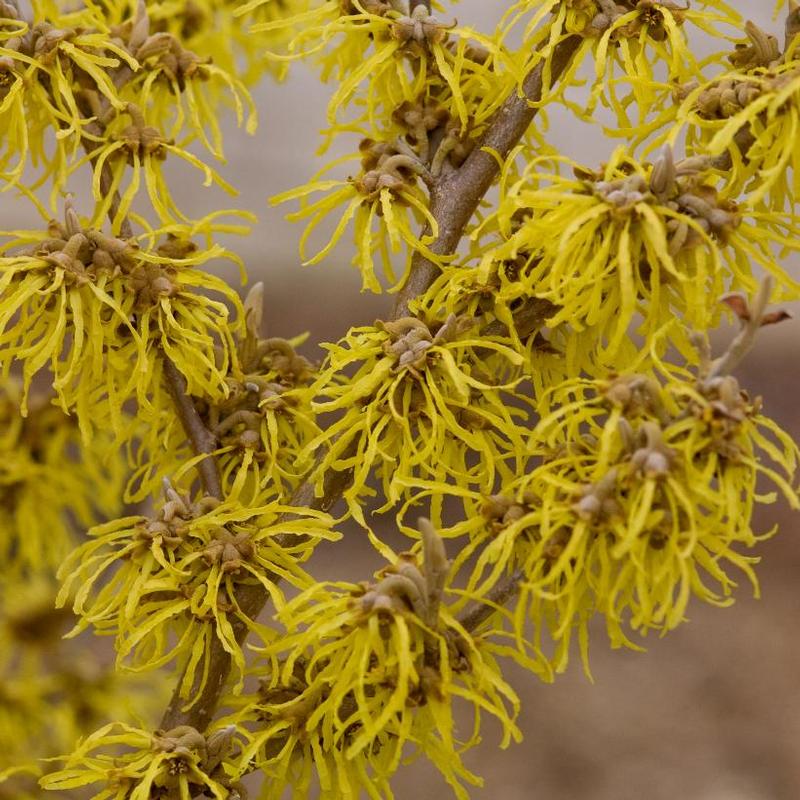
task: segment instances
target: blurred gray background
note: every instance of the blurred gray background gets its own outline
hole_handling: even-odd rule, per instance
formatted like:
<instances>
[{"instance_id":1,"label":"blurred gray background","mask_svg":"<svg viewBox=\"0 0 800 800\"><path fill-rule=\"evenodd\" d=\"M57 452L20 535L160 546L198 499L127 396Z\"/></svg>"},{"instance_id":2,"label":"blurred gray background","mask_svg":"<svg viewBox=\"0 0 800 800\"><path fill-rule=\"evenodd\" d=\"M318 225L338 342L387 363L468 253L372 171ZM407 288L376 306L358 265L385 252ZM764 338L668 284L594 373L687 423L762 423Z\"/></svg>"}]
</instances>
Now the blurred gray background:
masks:
<instances>
[{"instance_id":1,"label":"blurred gray background","mask_svg":"<svg viewBox=\"0 0 800 800\"><path fill-rule=\"evenodd\" d=\"M586 680L577 661L552 686L511 669L508 675L524 700L520 723L525 742L506 751L497 750L495 731L488 724L484 743L466 757L468 765L486 778L484 788L472 790L476 800L796 800L800 795L800 550L796 518L780 505L759 517L761 529L781 520L783 533L761 548L763 599L752 601L745 586L735 607L724 610L690 606L690 622L663 640L650 639L648 653L611 652L600 633L593 646L594 686ZM287 336L310 330L310 341L335 340L351 325L371 322L388 308L392 298L359 294L360 281L343 247L322 266L301 268L295 249L302 228L283 221L284 208L270 208L266 197L304 182L326 161L314 157L331 87L319 85L312 70L297 64L284 84L267 81L254 91L262 122L254 138L230 127L226 140L228 162L220 172L242 191L237 199L203 187L196 172L175 171L177 204L193 218L223 206L254 210L260 219L251 236L231 243L245 260L252 279L265 281L267 333ZM800 439L798 321L766 330L741 375L744 385L764 397L766 410ZM365 579L377 563L362 533L351 528L343 542L322 552L314 563L320 578ZM550 138L569 155L589 165L601 162L614 145L603 138L602 129L578 124L570 114L552 110ZM450 795L441 778L422 763L402 769L395 794L399 799L432 800ZM453 8L460 23L488 31L507 4L499 0L463 0ZM36 213L26 202L1 194L0 207L4 229L37 225ZM741 13L781 35L782 24L771 21L773 0L731 0ZM88 191L86 184L71 186L79 210ZM337 153L356 148L358 137L342 137ZM236 283L236 270L221 265L220 272ZM321 353L310 345L305 352L316 359Z\"/></svg>"}]
</instances>

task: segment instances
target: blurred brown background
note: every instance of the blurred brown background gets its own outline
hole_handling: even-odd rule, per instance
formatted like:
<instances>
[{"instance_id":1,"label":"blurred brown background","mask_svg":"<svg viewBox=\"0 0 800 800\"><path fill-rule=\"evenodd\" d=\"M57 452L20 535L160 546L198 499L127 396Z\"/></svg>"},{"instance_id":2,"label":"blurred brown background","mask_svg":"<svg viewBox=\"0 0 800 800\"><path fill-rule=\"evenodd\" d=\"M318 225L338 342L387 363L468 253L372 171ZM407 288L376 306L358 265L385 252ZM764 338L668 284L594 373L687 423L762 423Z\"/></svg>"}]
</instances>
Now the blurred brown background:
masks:
<instances>
[{"instance_id":1,"label":"blurred brown background","mask_svg":"<svg viewBox=\"0 0 800 800\"><path fill-rule=\"evenodd\" d=\"M650 639L648 653L611 652L600 632L593 647L594 686L588 683L577 662L551 686L511 669L509 676L524 700L520 725L526 737L522 744L500 752L490 724L483 745L466 757L469 765L486 779L484 788L472 790L476 800L794 800L800 798L800 560L797 518L780 504L759 519L761 529L781 520L782 534L762 547L762 600L752 601L745 586L735 607L724 610L691 606L690 622L664 640ZM246 260L252 279L266 282L268 334L290 336L308 329L312 341L337 339L350 325L370 322L390 305L390 298L359 295L359 280L342 249L322 267L300 268L295 245L302 229L283 221L284 208L269 208L266 197L304 182L324 163L312 155L318 145L330 88L318 85L312 71L299 64L284 84L265 83L255 92L262 123L254 138L232 129L226 138L229 161L222 174L242 191L234 201L213 190L201 190L197 173L176 172L178 205L193 217L217 208L234 206L253 210L261 218L252 236L230 243ZM741 376L745 386L764 396L766 410L800 439L798 321L766 330ZM590 165L602 161L614 145L604 140L601 129L579 125L568 113L552 110L550 138L568 154ZM362 533L352 528L342 543L321 553L315 565L321 578L365 578L377 563ZM440 778L422 763L401 770L395 795L400 799L432 800L450 795ZM462 0L454 9L459 22L488 30L507 4L498 0ZM0 211L5 229L37 224L32 208L0 194ZM779 33L781 25L771 21L772 0L731 0L742 14ZM85 185L73 187L78 208L87 192ZM358 140L342 137L341 152L354 148ZM235 283L235 271L224 266L221 271ZM311 347L306 350L315 359L321 355Z\"/></svg>"}]
</instances>

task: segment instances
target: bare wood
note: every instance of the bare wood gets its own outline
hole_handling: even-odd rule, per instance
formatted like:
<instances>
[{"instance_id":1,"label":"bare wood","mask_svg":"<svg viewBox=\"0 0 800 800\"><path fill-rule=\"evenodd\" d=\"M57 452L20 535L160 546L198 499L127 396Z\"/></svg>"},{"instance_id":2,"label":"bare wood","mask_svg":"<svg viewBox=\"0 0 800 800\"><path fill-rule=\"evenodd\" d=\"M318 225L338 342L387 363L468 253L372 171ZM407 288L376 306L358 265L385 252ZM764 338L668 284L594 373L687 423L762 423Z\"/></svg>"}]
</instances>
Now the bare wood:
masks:
<instances>
[{"instance_id":1,"label":"bare wood","mask_svg":"<svg viewBox=\"0 0 800 800\"><path fill-rule=\"evenodd\" d=\"M207 454L207 457L198 462L197 469L202 481L205 493L220 500L223 496L219 468L213 453L217 447L216 437L207 429L187 389L186 379L166 354L162 352L163 375L169 389L176 411L188 440L196 455Z\"/></svg>"},{"instance_id":2,"label":"bare wood","mask_svg":"<svg viewBox=\"0 0 800 800\"><path fill-rule=\"evenodd\" d=\"M499 583L489 591L484 600L478 601L465 611L458 619L461 625L470 632L474 631L497 611L498 607L503 607L516 597L519 593L524 576L521 571L516 571Z\"/></svg>"}]
</instances>

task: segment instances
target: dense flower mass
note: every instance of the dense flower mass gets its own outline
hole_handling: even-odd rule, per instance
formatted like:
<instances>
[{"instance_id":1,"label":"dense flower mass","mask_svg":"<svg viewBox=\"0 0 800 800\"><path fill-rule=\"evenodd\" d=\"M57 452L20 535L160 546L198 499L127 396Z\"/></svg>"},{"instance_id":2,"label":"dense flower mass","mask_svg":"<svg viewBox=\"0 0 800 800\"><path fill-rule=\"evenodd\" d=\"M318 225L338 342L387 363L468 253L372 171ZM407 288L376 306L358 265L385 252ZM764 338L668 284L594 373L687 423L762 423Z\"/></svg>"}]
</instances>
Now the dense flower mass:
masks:
<instances>
[{"instance_id":1,"label":"dense flower mass","mask_svg":"<svg viewBox=\"0 0 800 800\"><path fill-rule=\"evenodd\" d=\"M782 299L797 297L800 284L773 262L772 247L794 245L780 230L791 222L775 217L772 229L763 224L759 214L715 187L718 163L714 158L699 156L677 161L668 145L652 165L640 164L619 148L599 173L575 166L576 177L569 178L547 173L548 159L531 162L518 180L511 182L497 209L477 234L486 239L477 278L485 283L503 267L497 296L506 308L532 297L551 303L546 325L555 327L565 322L580 331L583 326L593 326L599 357L607 364L625 343L636 314L643 318L637 330L651 342L665 333L687 357L692 352L681 325L670 324L678 314L691 328L704 330L718 320L716 298L726 291L742 289L752 292L758 283L753 271L756 264L773 273L779 281Z\"/></svg>"},{"instance_id":2,"label":"dense flower mass","mask_svg":"<svg viewBox=\"0 0 800 800\"><path fill-rule=\"evenodd\" d=\"M749 22L747 29L748 39L730 57L733 69L710 80L683 86L680 93L685 97L678 115L679 122L686 124L690 149L726 157L731 168L726 180L735 192L746 192L750 203L768 202L769 207L779 211L794 207L800 182L800 164L796 146L800 114L800 25L794 31L787 26L787 48L783 53L776 38Z\"/></svg>"},{"instance_id":3,"label":"dense flower mass","mask_svg":"<svg viewBox=\"0 0 800 800\"><path fill-rule=\"evenodd\" d=\"M196 290L212 290L241 310L238 296L224 281L195 267L226 254L220 246L203 251L179 228L151 249L140 245L137 239L122 239L85 225L68 203L64 223L51 221L46 231L16 231L0 252L0 363L6 375L13 360L23 364L24 387L23 408L32 379L44 367L50 367L59 401L65 411L75 410L85 433L100 423L96 398L103 397L114 428L122 426L121 406L131 396L137 397L143 410L148 409L152 384L160 379L162 359L169 358L184 376L192 393L217 399L228 395L225 377L234 354L232 337L235 326L227 305ZM141 237L145 242L159 239L155 233Z\"/></svg>"},{"instance_id":4,"label":"dense flower mass","mask_svg":"<svg viewBox=\"0 0 800 800\"><path fill-rule=\"evenodd\" d=\"M540 464L491 496L459 492L466 505L465 519L447 533L452 536L468 536L469 544L461 549L455 566L474 564L466 597L482 597L507 574L519 570L524 578L514 622L519 645L540 655L548 651L543 635L548 629L555 647L551 656L558 670L565 668L574 632L586 648L588 620L596 613L604 615L612 645L636 646L630 632L668 631L684 621L690 596L716 605L728 605L737 582L727 571L734 568L759 591L753 568L758 559L747 554L763 537L751 529L755 504L772 502L780 495L794 508L800 507L794 484L799 450L787 434L761 413L760 401L751 401L733 377L721 371L724 359L705 363L697 378L673 367L660 377L629 373L601 380L573 380L554 388L548 406L558 409L543 417L532 433ZM535 640L526 643L531 619ZM764 491L769 482L775 491Z\"/></svg>"},{"instance_id":5,"label":"dense flower mass","mask_svg":"<svg viewBox=\"0 0 800 800\"><path fill-rule=\"evenodd\" d=\"M243 764L253 762L266 772L268 788L278 794L288 783L300 797L308 793L312 763L324 798L358 798L362 792L373 798L390 796L388 780L397 769L408 744L428 755L460 798L468 796L461 784L480 782L461 762L460 752L479 742L482 713L495 717L503 725L503 747L520 735L513 721L519 701L500 675L491 648L461 625L442 602L449 568L442 544L429 522L421 518L422 555L401 554L370 583L316 585L290 602L281 617L291 627L287 635L262 651L263 664L254 668L260 677L260 691L231 719L252 729L242 753ZM475 725L466 742L456 739L452 705L457 699L473 706Z\"/></svg>"},{"instance_id":6,"label":"dense flower mass","mask_svg":"<svg viewBox=\"0 0 800 800\"><path fill-rule=\"evenodd\" d=\"M576 643L587 668L589 623L604 620L612 646L639 648L648 632L667 633L689 617L692 599L728 606L740 581L758 586L756 507L779 499L798 509L797 446L732 376L762 328L789 317L767 303L800 298L789 257L799 249L800 4L777 2L786 24L780 36L743 19L726 0L506 0L490 34L471 29L441 0L0 0L0 186L30 201L47 223L0 234L0 608L0 798L34 800L42 789L100 800L242 800L251 786L271 797L392 800L392 775L409 758L428 757L460 800L480 781L462 756L495 725L503 746L518 738L519 700L502 673L508 658L545 682L565 668ZM296 59L310 60L333 86L319 156L340 149L307 184L273 196L272 203L296 201L287 218L305 223L298 248L305 264L332 264L345 247L366 291L395 293L394 307L316 352L271 325L271 276L241 297L215 271L223 258L245 267L221 242L254 220L249 213L218 209L197 220L180 199L174 167L224 191L224 114L253 134L257 118L248 89L263 75L281 78ZM329 510L353 521L387 565L365 583L317 582L307 570L310 557L342 552ZM547 109L555 104L623 141L596 170L567 159L548 131ZM740 327L727 350L713 359L707 334L727 312ZM720 51L699 58L692 39L699 29ZM277 271L269 236L252 251ZM117 659L97 641L80 655L91 633L106 635Z\"/></svg>"},{"instance_id":7,"label":"dense flower mass","mask_svg":"<svg viewBox=\"0 0 800 800\"><path fill-rule=\"evenodd\" d=\"M44 397L38 396L31 402L27 418L19 415L22 393L15 381L5 381L0 388L0 555L5 569L0 584L10 582L12 577L38 575L57 567L75 543L76 523L81 529L121 511L120 491L124 478L124 463L112 452L109 438L98 434L90 445L82 442L77 425Z\"/></svg>"},{"instance_id":8,"label":"dense flower mass","mask_svg":"<svg viewBox=\"0 0 800 800\"><path fill-rule=\"evenodd\" d=\"M540 102L564 101L579 117L591 119L598 101L602 100L615 114L618 127L628 135L634 135L650 125L653 102L662 98L662 88L666 83L687 81L701 74L701 65L691 51L685 29L687 24L708 32L732 32L742 19L730 4L721 0L704 0L696 6L664 0L520 0L506 12L503 27L506 35L521 30L527 60L519 71L522 76L534 65L552 55L556 47L567 39L577 37L581 44L568 72L558 86L550 86ZM565 94L574 83L577 71L588 55L594 62L594 79L588 104L568 99ZM659 73L666 70L666 79Z\"/></svg>"},{"instance_id":9,"label":"dense flower mass","mask_svg":"<svg viewBox=\"0 0 800 800\"><path fill-rule=\"evenodd\" d=\"M189 725L153 733L121 723L112 723L101 728L82 740L66 761L64 769L46 776L41 783L45 789L63 791L101 783L100 791L92 796L98 800L143 800L154 797L192 798L200 791L204 796L224 800L240 797L229 756L233 745L233 730L224 728L204 736ZM127 748L120 754L120 747Z\"/></svg>"},{"instance_id":10,"label":"dense flower mass","mask_svg":"<svg viewBox=\"0 0 800 800\"><path fill-rule=\"evenodd\" d=\"M321 397L315 405L317 413L345 412L308 445L310 450L322 448L318 463L320 474L325 470L353 470L352 484L343 494L354 517L366 527L362 500L372 494L370 476L379 478L387 509L396 503L418 479L449 481L491 489L497 474L510 476L521 464L525 449L519 421L527 416L524 407L514 409L510 402L517 396L524 403L524 395L516 395L517 369L523 359L500 337L476 336L472 320L451 315L446 320L428 323L414 316L355 330L341 344L329 346L329 357L319 374L316 389ZM350 379L343 378L354 367L356 371Z\"/></svg>"},{"instance_id":11,"label":"dense flower mass","mask_svg":"<svg viewBox=\"0 0 800 800\"><path fill-rule=\"evenodd\" d=\"M244 658L235 627L256 625L239 608L235 589L245 585L262 587L279 610L285 604L277 582L282 579L304 589L311 581L300 566L321 540L338 538L330 530L330 519L326 514L274 504L246 508L233 499L223 502L205 495L193 501L168 487L157 515L127 517L90 529L88 541L72 553L58 573L63 582L57 605L70 603L81 619L71 635L88 627L117 636L117 661L139 670L160 667L178 658L188 664L181 687L181 696L189 697L197 670L203 677L194 690L199 692L205 681L210 640L219 639L241 672L244 668Z\"/></svg>"}]
</instances>

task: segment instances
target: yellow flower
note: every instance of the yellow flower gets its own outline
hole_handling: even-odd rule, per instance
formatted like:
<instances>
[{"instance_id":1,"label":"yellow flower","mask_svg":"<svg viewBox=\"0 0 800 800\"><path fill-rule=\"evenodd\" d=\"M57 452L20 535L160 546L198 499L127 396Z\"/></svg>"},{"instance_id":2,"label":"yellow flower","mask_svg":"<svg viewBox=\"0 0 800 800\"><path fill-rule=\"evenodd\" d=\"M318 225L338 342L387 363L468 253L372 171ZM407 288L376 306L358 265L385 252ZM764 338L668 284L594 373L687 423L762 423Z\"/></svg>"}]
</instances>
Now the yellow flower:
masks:
<instances>
[{"instance_id":1,"label":"yellow flower","mask_svg":"<svg viewBox=\"0 0 800 800\"><path fill-rule=\"evenodd\" d=\"M249 314L247 334L239 342L240 378L229 378L231 398L208 408L208 428L219 438L220 448L217 452L224 487L243 486L249 480L252 484L248 492L255 502L263 502L268 498L288 499L304 477L307 469L302 457L310 441L320 433L312 406L314 391L310 384L316 372L310 362L296 353L292 342L279 338L261 339L258 333L258 317Z\"/></svg>"},{"instance_id":2,"label":"yellow flower","mask_svg":"<svg viewBox=\"0 0 800 800\"><path fill-rule=\"evenodd\" d=\"M110 446L110 437L98 433L91 444L82 442L75 422L41 397L34 402L27 417L23 418L19 412L21 393L15 382L5 382L0 389L0 552L5 568L3 580L45 572L58 566L74 544L71 517L79 526L90 526L100 518L118 514L121 509L120 491L124 480L124 465Z\"/></svg>"},{"instance_id":3,"label":"yellow flower","mask_svg":"<svg viewBox=\"0 0 800 800\"><path fill-rule=\"evenodd\" d=\"M223 399L195 398L197 411L206 428L216 439L217 446L212 455L219 468L224 496L235 495L250 505L262 505L272 500L287 501L305 476L309 465L303 455L309 442L320 433L311 404L315 393L310 384L315 372L314 366L293 349L306 337L287 340L274 337L262 340L260 333L263 284L254 285L245 302L246 328L235 335L237 358L231 360L225 382L228 393ZM165 477L171 476L179 484L197 463L182 427L173 414L162 413L146 426L133 426L129 450L132 473L125 496L127 502L139 502L157 491ZM170 401L165 388L155 385L151 402L153 408L167 408ZM160 391L165 395L163 399L154 395Z\"/></svg>"},{"instance_id":4,"label":"yellow flower","mask_svg":"<svg viewBox=\"0 0 800 800\"><path fill-rule=\"evenodd\" d=\"M468 797L462 783L480 784L480 779L465 768L459 754L479 741L482 713L495 717L503 728L502 747L520 738L514 721L519 700L499 673L491 645L467 631L442 603L448 565L441 543L427 520L420 520L424 545L424 560L407 553L395 558L394 563L377 574L373 583L316 585L288 603L281 617L290 628L289 633L263 649L264 664L255 666L255 674L260 676L260 690L232 719L248 731L248 743L242 748L242 764L253 763L266 774L268 788L278 794L289 783L299 795L307 792L314 768L324 798L357 798L363 792L374 799L391 796L387 781L398 768L408 743L435 763L459 799ZM451 705L456 700L466 701L474 711L474 726L467 741L456 740Z\"/></svg>"},{"instance_id":5,"label":"yellow flower","mask_svg":"<svg viewBox=\"0 0 800 800\"><path fill-rule=\"evenodd\" d=\"M492 72L491 65L502 49L495 38L485 37L470 29L443 22L422 4L415 4L411 11L407 2L387 2L381 0L326 0L299 13L253 25L252 32L259 33L297 30L290 39L284 55L274 54L275 59L292 59L318 54L323 68L322 79L327 80L333 75L339 84L329 104L329 122L335 123L339 112L355 98L361 85L368 82L365 115L373 119L396 107L398 96L407 101L413 100L425 84L441 87L443 94L449 95L455 117L466 127L470 112L467 97L486 105L496 104L500 98L486 93L487 81ZM246 4L237 12L243 14L263 6L266 0L256 0Z\"/></svg>"},{"instance_id":6,"label":"yellow flower","mask_svg":"<svg viewBox=\"0 0 800 800\"><path fill-rule=\"evenodd\" d=\"M304 201L300 210L287 215L290 221L309 219L300 242L300 252L306 265L319 263L330 253L341 239L349 223L353 220L356 252L352 262L361 272L363 289L378 293L383 290L375 272L375 255L378 254L383 271L394 290L399 289L407 275L413 253L419 252L434 260L441 260L427 248L427 243L438 234L438 225L428 209L428 199L416 182L417 176L430 174L424 164L412 153L398 152L393 145L365 140L362 144L362 170L357 178L345 180L318 180L322 174L341 162L336 161L326 167L307 184L272 198L273 205L298 198ZM311 258L306 258L306 242L317 227L336 209L344 205L344 211L327 244ZM404 243L406 247L405 263L401 277L396 276L392 262L392 252L398 252ZM325 197L310 204L304 199L315 192L329 192ZM431 235L421 235L414 229L426 224L430 227Z\"/></svg>"},{"instance_id":7,"label":"yellow flower","mask_svg":"<svg viewBox=\"0 0 800 800\"><path fill-rule=\"evenodd\" d=\"M257 113L252 98L243 83L230 71L221 68L212 62L215 52L209 49L202 57L185 46L180 36L164 31L150 33L149 16L141 3L136 16L125 30L126 45L141 67L123 87L122 96L146 110L148 115L155 118L160 128L169 129L169 137L175 137L186 126L216 158L222 159L222 136L219 120L219 107L223 102L223 89L227 91L235 109L237 124L245 126L248 133L253 134L257 126ZM245 104L249 112L245 123Z\"/></svg>"},{"instance_id":8,"label":"yellow flower","mask_svg":"<svg viewBox=\"0 0 800 800\"><path fill-rule=\"evenodd\" d=\"M81 92L92 93L113 108L124 107L108 73L123 67L136 70L138 64L125 48L113 41L95 7L66 15L57 12L45 17L34 3L34 19L29 23L19 15L17 19L7 19L0 23L0 127L3 143L0 153L0 169L9 186L16 185L29 161L34 165L43 164L46 170L43 179L51 178L54 194L64 187L67 177L66 163L78 150L88 122L79 99ZM9 159L15 156L16 164L8 171ZM53 141L48 135L54 130L58 132ZM13 13L13 7L6 5L7 13ZM80 86L76 74L83 76Z\"/></svg>"},{"instance_id":9,"label":"yellow flower","mask_svg":"<svg viewBox=\"0 0 800 800\"><path fill-rule=\"evenodd\" d=\"M182 726L166 731L160 730L153 733L121 723L110 723L79 741L74 751L64 758L65 767L42 778L39 784L46 790L66 791L95 784L103 784L92 796L93 800L145 800L166 793L182 800L201 794L221 800L226 800L238 794L235 790L237 776L231 764L230 754L234 744L234 731L228 727L204 735L189 726Z\"/></svg>"},{"instance_id":10,"label":"yellow flower","mask_svg":"<svg viewBox=\"0 0 800 800\"><path fill-rule=\"evenodd\" d=\"M199 694L207 676L202 658L216 637L230 654L239 673L244 669L244 657L233 625L256 626L238 606L234 592L241 585L262 585L277 609L283 608L284 600L276 580L283 579L293 586L306 587L310 580L299 566L321 540L338 538L330 529L331 520L326 514L275 504L247 509L234 497L223 502L204 496L192 502L167 485L165 500L154 517L133 516L115 520L89 530L89 540L70 555L58 573L63 585L56 602L63 607L74 593L73 609L81 618L70 636L92 625L98 633L117 635L117 664L139 671L156 668L179 658L186 666L180 694L187 699L198 669L203 677L196 689Z\"/></svg>"},{"instance_id":11,"label":"yellow flower","mask_svg":"<svg viewBox=\"0 0 800 800\"><path fill-rule=\"evenodd\" d=\"M465 520L444 533L450 537L466 536L454 568L468 567L475 557L465 597L481 598L511 572L521 572L521 591L513 617L518 648L541 655L554 646L552 661L559 672L566 667L572 635L577 632L587 670L588 621L595 613L603 614L612 645L638 648L629 633L668 632L684 621L690 597L719 606L729 605L736 582L726 568L735 568L759 590L753 566L758 560L745 552L773 532L758 536L750 525L755 504L773 502L778 494L761 489L765 479L797 510L800 502L793 484L799 451L788 435L760 412L759 402L751 402L733 377L702 370L698 378L672 367L660 380L644 374L625 374L605 381L573 379L553 389L552 412L542 418L532 436L542 462L492 496L455 490L466 506ZM534 639L529 640L530 620L534 623Z\"/></svg>"},{"instance_id":12,"label":"yellow flower","mask_svg":"<svg viewBox=\"0 0 800 800\"><path fill-rule=\"evenodd\" d=\"M117 433L122 427L122 404L132 395L136 396L144 414L150 406L148 395L154 382L160 380L163 356L170 358L187 380L190 392L219 399L227 394L225 379L233 353L232 330L227 305L198 292L199 287L219 294L238 310L242 307L237 295L224 281L193 267L228 253L216 245L204 252L184 236L170 234L157 249L142 249L136 240L122 240L83 224L68 203L64 223L51 222L48 231L18 231L2 249L3 253L28 245L19 254L0 257L0 364L7 375L13 359L23 363L24 391L21 413L25 414L27 393L33 376L49 364L60 406L67 411L76 410L85 437L105 419L96 403L98 395L108 398L103 407ZM159 231L144 233L140 238L153 243Z\"/></svg>"},{"instance_id":13,"label":"yellow flower","mask_svg":"<svg viewBox=\"0 0 800 800\"><path fill-rule=\"evenodd\" d=\"M715 299L728 289L755 290L754 263L776 276L781 288L778 300L796 297L800 286L775 263L773 247L797 247L788 234L789 222L775 215L768 219L716 189L715 159L697 156L676 162L668 145L652 165L642 165L619 148L600 173L576 167L577 179L542 173L535 159L508 188L497 209L475 236L497 231L501 238L487 237L477 279L486 283L500 266L513 262L515 274L500 289L501 302L506 306L532 298L550 302L556 308L546 321L548 328L567 323L579 332L587 325L596 329L597 357L608 366L621 352L636 314L643 318L638 330L652 342L665 334L686 359L695 354L683 330L673 323L676 315L684 318L691 327L706 330L719 318Z\"/></svg>"},{"instance_id":14,"label":"yellow flower","mask_svg":"<svg viewBox=\"0 0 800 800\"><path fill-rule=\"evenodd\" d=\"M558 44L572 36L579 36L582 40L577 53L556 87L549 86L547 75L540 105L561 100L581 118L591 118L599 99L615 113L620 132L633 133L650 129L652 108L665 106L654 102L658 96L663 98L669 83L686 81L700 74L700 66L688 45L684 28L687 22L720 37L719 27L739 24L740 15L723 0L706 0L700 10L668 0L520 0L506 14L501 27L505 35L517 34L516 28L522 26L523 52L530 55L522 63L513 67L522 79L539 61L549 58ZM589 101L574 102L564 96L569 88L577 84L578 71L587 56L593 58L595 74ZM668 108L655 125L660 127L670 115ZM654 66L666 65L666 81ZM637 110L637 118L631 120L630 111Z\"/></svg>"},{"instance_id":15,"label":"yellow flower","mask_svg":"<svg viewBox=\"0 0 800 800\"><path fill-rule=\"evenodd\" d=\"M740 47L730 58L737 68L699 85L684 87L685 98L679 110L678 121L685 126L689 151L727 157L729 164L725 177L733 193L747 192L749 203L756 207L764 203L771 209L780 212L793 207L800 185L800 156L797 151L796 143L800 130L800 38L796 38L782 58L776 38L768 35L752 23L747 23L748 45Z\"/></svg>"},{"instance_id":16,"label":"yellow flower","mask_svg":"<svg viewBox=\"0 0 800 800\"><path fill-rule=\"evenodd\" d=\"M186 219L175 203L162 171L162 164L170 154L185 161L203 173L205 186L216 184L232 195L238 193L218 173L187 150L184 144L177 145L161 133L159 129L147 123L141 109L133 103L127 103L106 129L103 140L83 158L76 161L69 168L70 175L90 161L94 167L92 188L96 204L91 224L100 227L112 208L117 190L121 193L120 201L113 214L112 231L119 234L123 220L130 214L132 203L137 198L143 177L151 205L161 223L165 225ZM110 187L103 184L103 169L110 169L111 177ZM130 118L130 124L126 123L125 117ZM127 187L121 188L127 179Z\"/></svg>"},{"instance_id":17,"label":"yellow flower","mask_svg":"<svg viewBox=\"0 0 800 800\"><path fill-rule=\"evenodd\" d=\"M516 369L523 360L501 336L477 336L472 320L451 316L444 321L427 323L417 318L406 318L372 327L354 328L342 343L328 346L329 356L319 375L315 388L321 399L314 405L317 413L345 412L308 445L309 451L324 448L316 463L320 491L322 476L327 470L354 470L351 484L344 494L350 513L366 528L362 499L372 494L370 479L374 474L380 481L387 510L399 501L419 478L490 487L498 475L512 476L524 463L525 398L520 396L522 408L509 406L517 382Z\"/></svg>"}]
</instances>

